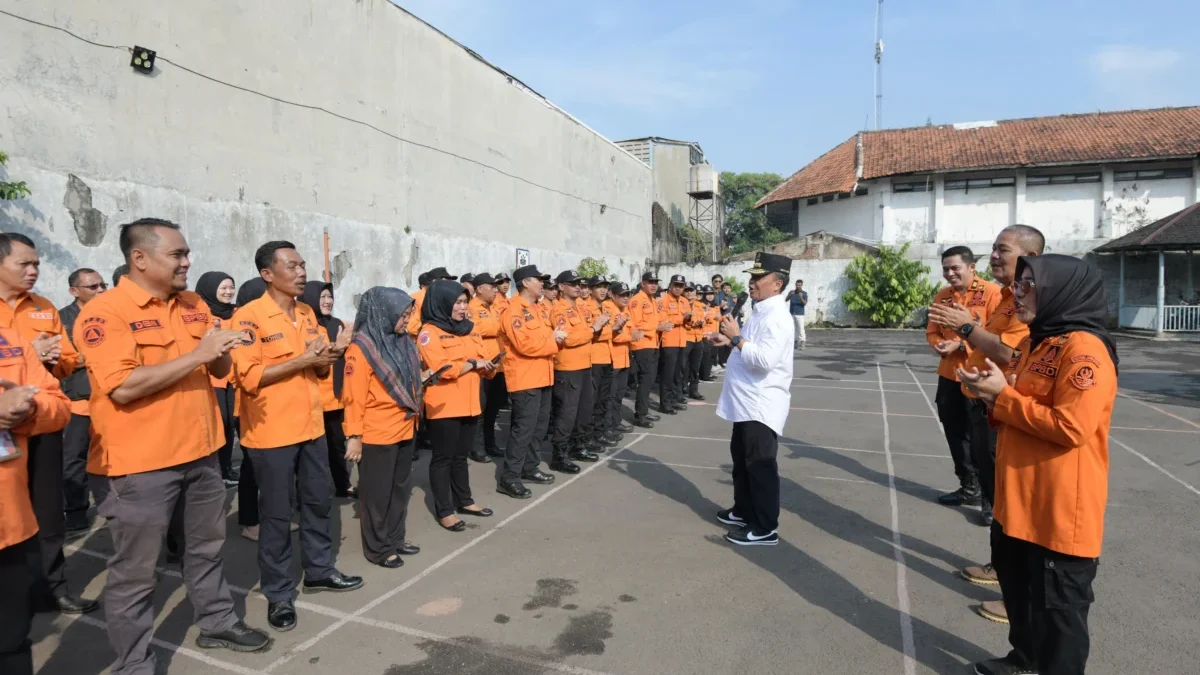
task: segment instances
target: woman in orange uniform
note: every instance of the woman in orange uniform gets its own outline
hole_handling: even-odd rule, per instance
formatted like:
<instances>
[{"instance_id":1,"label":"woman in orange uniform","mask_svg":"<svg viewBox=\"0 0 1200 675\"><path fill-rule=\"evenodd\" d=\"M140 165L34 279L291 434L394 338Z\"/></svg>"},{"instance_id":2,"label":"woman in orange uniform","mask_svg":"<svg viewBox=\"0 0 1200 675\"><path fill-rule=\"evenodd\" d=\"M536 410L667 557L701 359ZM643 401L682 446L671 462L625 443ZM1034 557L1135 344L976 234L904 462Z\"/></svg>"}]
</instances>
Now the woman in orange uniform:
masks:
<instances>
[{"instance_id":1,"label":"woman in orange uniform","mask_svg":"<svg viewBox=\"0 0 1200 675\"><path fill-rule=\"evenodd\" d=\"M225 444L217 451L221 473L226 487L237 487L239 479L240 472L232 466L232 455L234 440L234 388L231 381L231 374L221 378L209 376L215 391L225 433ZM236 286L234 278L223 272L211 271L202 274L196 285L196 291L204 300L208 306L213 319L214 327L228 327L235 307L234 302Z\"/></svg>"},{"instance_id":2,"label":"woman in orange uniform","mask_svg":"<svg viewBox=\"0 0 1200 675\"><path fill-rule=\"evenodd\" d=\"M343 429L344 410L341 398L343 389L345 364L342 358L329 369L329 374L319 380L329 460L335 496L343 498L357 498L357 491L351 486L349 466L346 459L346 447ZM347 328L342 321L332 315L334 300L332 283L320 281L308 281L300 300L313 309L319 325L325 330L327 340L332 346Z\"/></svg>"},{"instance_id":3,"label":"woman in orange uniform","mask_svg":"<svg viewBox=\"0 0 1200 675\"><path fill-rule=\"evenodd\" d=\"M404 565L400 556L419 553L419 548L405 541L407 508L411 491L411 470L416 422L420 410L422 391L419 357L406 327L415 304L408 294L396 288L373 287L362 296L355 321L355 334L345 356L343 399L345 405L344 430L347 440L347 459L359 463L360 496L360 525L364 556L371 562L389 569Z\"/></svg>"},{"instance_id":4,"label":"woman in orange uniform","mask_svg":"<svg viewBox=\"0 0 1200 675\"><path fill-rule=\"evenodd\" d=\"M466 523L454 513L487 517L493 514L492 510L476 505L471 495L467 460L481 413L480 398L481 377L492 377L497 365L487 358L481 337L472 334L473 323L466 319L469 298L465 288L457 282L438 279L429 287L421 307L421 329L417 338L419 354L426 369L436 374L449 365L425 391L425 412L433 449L429 470L430 487L433 494L438 522L445 529L456 532L465 531Z\"/></svg>"},{"instance_id":5,"label":"woman in orange uniform","mask_svg":"<svg viewBox=\"0 0 1200 675\"><path fill-rule=\"evenodd\" d=\"M1100 272L1081 259L1061 255L1021 256L1013 289L1018 318L1029 325L1030 335L1020 344L1014 373L1009 377L989 359L984 370L959 368L957 373L964 385L990 406L993 420L998 423L994 517L991 534L992 556L1010 623L1009 640L1013 648L1007 656L974 665L979 675L1037 672L1047 675L1083 675L1089 650L1088 617L1102 540L1109 471L1108 435L1117 387L1117 358L1115 345L1106 328L1108 307Z\"/></svg>"}]
</instances>

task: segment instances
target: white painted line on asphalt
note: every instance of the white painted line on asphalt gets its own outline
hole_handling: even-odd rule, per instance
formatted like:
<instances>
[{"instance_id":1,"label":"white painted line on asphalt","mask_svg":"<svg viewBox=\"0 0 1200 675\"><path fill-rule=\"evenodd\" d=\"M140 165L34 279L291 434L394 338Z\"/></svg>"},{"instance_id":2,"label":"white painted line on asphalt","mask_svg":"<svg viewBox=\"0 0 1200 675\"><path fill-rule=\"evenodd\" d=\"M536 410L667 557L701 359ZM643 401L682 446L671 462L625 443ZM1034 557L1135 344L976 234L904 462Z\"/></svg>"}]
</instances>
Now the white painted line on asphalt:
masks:
<instances>
[{"instance_id":1,"label":"white painted line on asphalt","mask_svg":"<svg viewBox=\"0 0 1200 675\"><path fill-rule=\"evenodd\" d=\"M791 410L795 410L813 412L824 412L869 415L883 415L883 412L851 410L829 409L806 408L798 407L792 407ZM923 415L895 413L890 414L894 417L903 417L929 419L931 416ZM936 419L936 414L933 418Z\"/></svg>"},{"instance_id":2,"label":"white painted line on asphalt","mask_svg":"<svg viewBox=\"0 0 1200 675\"><path fill-rule=\"evenodd\" d=\"M885 455L885 451L829 446L800 442L795 443L781 443L780 445L799 448L808 447L827 450L863 453ZM683 436L651 433L645 435L652 437L686 440L698 440L728 443L729 439L706 437ZM914 453L892 452L892 456L900 456L942 459L950 457L947 455L924 454Z\"/></svg>"},{"instance_id":3,"label":"white painted line on asphalt","mask_svg":"<svg viewBox=\"0 0 1200 675\"><path fill-rule=\"evenodd\" d=\"M494 527L445 556L402 584L377 597L350 615L336 622L308 640L294 647L266 668L266 672L270 673L313 646L332 633L417 583L500 530L517 518L543 503L550 497L588 474L614 457L615 453L604 457L575 476L552 488L529 504L509 516ZM622 450L629 448L645 438L646 434L641 434L625 445Z\"/></svg>"},{"instance_id":4,"label":"white painted line on asphalt","mask_svg":"<svg viewBox=\"0 0 1200 675\"><path fill-rule=\"evenodd\" d=\"M905 675L915 675L915 648L906 575L906 563L902 545L899 521L899 511L894 468L890 448L890 430L887 411L886 394L883 386L882 369L880 364L876 362L877 373L881 398L884 442L888 476L892 535L897 571L898 607L900 615Z\"/></svg>"},{"instance_id":5,"label":"white painted line on asphalt","mask_svg":"<svg viewBox=\"0 0 1200 675\"><path fill-rule=\"evenodd\" d=\"M1200 430L1187 430L1165 429L1156 428L1134 427L1110 426L1110 429L1117 430L1122 430L1144 432L1180 433L1183 434L1200 434Z\"/></svg>"},{"instance_id":6,"label":"white painted line on asphalt","mask_svg":"<svg viewBox=\"0 0 1200 675\"><path fill-rule=\"evenodd\" d=\"M864 391L875 393L879 390L875 388L857 387L818 386L816 385L794 384L790 388L820 389L831 390ZM888 389L886 393L909 394L918 394L923 392L915 391Z\"/></svg>"},{"instance_id":7,"label":"white painted line on asphalt","mask_svg":"<svg viewBox=\"0 0 1200 675\"><path fill-rule=\"evenodd\" d=\"M154 646L194 659L212 667L241 675L266 675L265 671L261 671L231 663L214 658L203 652L155 638L151 638L150 643ZM68 621L77 621L86 625L107 631L107 625L105 621L86 615L79 615L72 617L68 617Z\"/></svg>"},{"instance_id":8,"label":"white painted line on asphalt","mask_svg":"<svg viewBox=\"0 0 1200 675\"><path fill-rule=\"evenodd\" d=\"M729 472L724 467L714 466L707 466L687 464L665 462L654 460L639 460L615 458L611 461L637 464L656 465L677 468L683 468ZM855 483L876 484L872 481L860 479L850 479L806 474L801 477L814 479L831 481Z\"/></svg>"},{"instance_id":9,"label":"white painted line on asphalt","mask_svg":"<svg viewBox=\"0 0 1200 675\"><path fill-rule=\"evenodd\" d=\"M1170 412L1153 404L1147 402L1125 393L1119 391L1118 396L1134 402L1163 414L1174 419L1185 423L1195 428L1200 429L1200 424Z\"/></svg>"},{"instance_id":10,"label":"white painted line on asphalt","mask_svg":"<svg viewBox=\"0 0 1200 675\"><path fill-rule=\"evenodd\" d=\"M922 387L921 392L937 423L939 429L944 433L944 428L938 416L937 411L933 403L923 389ZM915 373L907 363L905 363L905 367L914 381L920 386L920 382Z\"/></svg>"},{"instance_id":11,"label":"white painted line on asphalt","mask_svg":"<svg viewBox=\"0 0 1200 675\"><path fill-rule=\"evenodd\" d=\"M1145 455L1110 434L1109 438L1127 451L1141 459L1148 464L1187 489L1200 497L1200 490L1179 478Z\"/></svg>"}]
</instances>

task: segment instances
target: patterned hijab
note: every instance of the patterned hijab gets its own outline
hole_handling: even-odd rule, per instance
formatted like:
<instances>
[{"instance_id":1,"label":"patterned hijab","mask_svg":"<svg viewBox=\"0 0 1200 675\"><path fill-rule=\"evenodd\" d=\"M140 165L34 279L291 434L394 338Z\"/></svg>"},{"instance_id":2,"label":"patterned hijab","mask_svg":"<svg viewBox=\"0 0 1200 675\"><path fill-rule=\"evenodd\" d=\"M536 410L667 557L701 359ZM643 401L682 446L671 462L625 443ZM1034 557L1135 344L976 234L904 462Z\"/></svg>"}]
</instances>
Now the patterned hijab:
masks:
<instances>
[{"instance_id":1,"label":"patterned hijab","mask_svg":"<svg viewBox=\"0 0 1200 675\"><path fill-rule=\"evenodd\" d=\"M352 343L359 346L373 371L397 405L414 415L419 414L423 390L419 357L414 342L407 333L397 334L394 327L406 310L415 303L405 291L396 288L376 286L370 289L361 297L355 321L355 331Z\"/></svg>"}]
</instances>

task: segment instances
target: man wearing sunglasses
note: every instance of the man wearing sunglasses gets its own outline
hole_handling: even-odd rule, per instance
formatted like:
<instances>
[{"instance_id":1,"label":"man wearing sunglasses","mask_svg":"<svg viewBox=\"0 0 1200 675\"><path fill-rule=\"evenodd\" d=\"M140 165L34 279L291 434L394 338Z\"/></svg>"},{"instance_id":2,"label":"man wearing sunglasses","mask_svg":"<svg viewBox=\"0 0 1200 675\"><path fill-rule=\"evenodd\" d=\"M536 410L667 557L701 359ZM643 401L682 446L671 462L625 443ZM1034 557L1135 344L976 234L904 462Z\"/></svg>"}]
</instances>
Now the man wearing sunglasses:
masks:
<instances>
[{"instance_id":1,"label":"man wearing sunglasses","mask_svg":"<svg viewBox=\"0 0 1200 675\"><path fill-rule=\"evenodd\" d=\"M63 470L64 486L64 504L67 536L73 536L88 530L90 526L87 515L89 505L86 466L90 441L90 419L88 405L91 389L84 364L81 358L77 369L61 381L63 391L70 400L71 416L64 432ZM68 276L69 292L76 300L59 310L60 319L69 340L75 343L74 324L81 310L88 302L107 290L108 286L98 272L89 268L79 268Z\"/></svg>"}]
</instances>

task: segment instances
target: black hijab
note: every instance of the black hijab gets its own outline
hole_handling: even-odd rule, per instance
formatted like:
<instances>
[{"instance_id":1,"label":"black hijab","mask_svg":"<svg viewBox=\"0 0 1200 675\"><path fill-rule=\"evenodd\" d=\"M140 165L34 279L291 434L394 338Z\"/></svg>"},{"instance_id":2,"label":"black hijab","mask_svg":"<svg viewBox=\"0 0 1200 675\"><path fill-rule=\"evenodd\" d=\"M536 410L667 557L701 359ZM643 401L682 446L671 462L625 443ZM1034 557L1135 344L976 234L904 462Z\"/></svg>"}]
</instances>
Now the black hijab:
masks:
<instances>
[{"instance_id":1,"label":"black hijab","mask_svg":"<svg viewBox=\"0 0 1200 675\"><path fill-rule=\"evenodd\" d=\"M258 299L265 294L267 287L266 282L260 277L255 277L241 284L238 290L236 300L236 307L239 309Z\"/></svg>"},{"instance_id":2,"label":"black hijab","mask_svg":"<svg viewBox=\"0 0 1200 675\"><path fill-rule=\"evenodd\" d=\"M421 323L434 325L450 334L461 336L467 336L473 328L473 324L470 320L453 321L452 316L453 306L466 291L465 287L455 281L437 280L430 285L425 295L421 310Z\"/></svg>"},{"instance_id":3,"label":"black hijab","mask_svg":"<svg viewBox=\"0 0 1200 675\"><path fill-rule=\"evenodd\" d=\"M1108 304L1100 272L1082 259L1060 254L1049 254L1037 256L1023 256L1018 259L1017 272L1018 280L1026 267L1030 269L1034 279L1037 304L1035 317L1029 325L1031 344L1034 348L1047 338L1079 331L1091 333L1103 341L1109 353L1115 368L1119 362L1115 344L1107 328Z\"/></svg>"},{"instance_id":4,"label":"black hijab","mask_svg":"<svg viewBox=\"0 0 1200 675\"><path fill-rule=\"evenodd\" d=\"M320 309L320 297L323 291L328 289L332 298L333 292L333 287L331 283L320 281L308 281L305 286L305 290L299 300L313 309L318 324L326 329L330 343L334 343L344 326L343 322L330 314L325 316ZM340 359L332 366L334 396L341 399L344 377L344 360Z\"/></svg>"},{"instance_id":5,"label":"black hijab","mask_svg":"<svg viewBox=\"0 0 1200 675\"><path fill-rule=\"evenodd\" d=\"M407 333L396 334L395 327L401 316L415 302L405 291L389 287L372 287L361 298L356 317L353 344L358 345L373 371L397 405L414 415L419 414L423 392L420 361L414 342Z\"/></svg>"},{"instance_id":6,"label":"black hijab","mask_svg":"<svg viewBox=\"0 0 1200 675\"><path fill-rule=\"evenodd\" d=\"M196 291L208 305L211 314L223 320L231 319L235 308L234 304L221 302L217 297L217 288L227 279L233 281L233 277L223 272L211 271L203 274L199 279L196 286Z\"/></svg>"}]
</instances>

